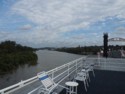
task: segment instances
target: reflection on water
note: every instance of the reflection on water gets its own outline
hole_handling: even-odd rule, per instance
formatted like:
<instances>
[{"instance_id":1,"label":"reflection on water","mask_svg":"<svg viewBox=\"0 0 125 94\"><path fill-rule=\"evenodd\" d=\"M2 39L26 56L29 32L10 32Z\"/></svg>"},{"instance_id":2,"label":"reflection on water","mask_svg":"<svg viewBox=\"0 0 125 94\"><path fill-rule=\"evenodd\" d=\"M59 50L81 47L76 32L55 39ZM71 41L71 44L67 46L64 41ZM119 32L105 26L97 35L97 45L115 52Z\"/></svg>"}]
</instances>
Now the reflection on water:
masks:
<instances>
[{"instance_id":1,"label":"reflection on water","mask_svg":"<svg viewBox=\"0 0 125 94\"><path fill-rule=\"evenodd\" d=\"M27 66L29 65L20 66L17 70L12 73L1 76L0 77L0 89L1 89L14 84L19 82L19 81L27 79L31 77L36 76L37 73L44 70L45 71L47 71L63 64L68 63L68 62L76 59L82 57L81 55L70 54L68 53L53 51L41 50L36 52L38 56L38 64L34 66Z\"/></svg>"}]
</instances>

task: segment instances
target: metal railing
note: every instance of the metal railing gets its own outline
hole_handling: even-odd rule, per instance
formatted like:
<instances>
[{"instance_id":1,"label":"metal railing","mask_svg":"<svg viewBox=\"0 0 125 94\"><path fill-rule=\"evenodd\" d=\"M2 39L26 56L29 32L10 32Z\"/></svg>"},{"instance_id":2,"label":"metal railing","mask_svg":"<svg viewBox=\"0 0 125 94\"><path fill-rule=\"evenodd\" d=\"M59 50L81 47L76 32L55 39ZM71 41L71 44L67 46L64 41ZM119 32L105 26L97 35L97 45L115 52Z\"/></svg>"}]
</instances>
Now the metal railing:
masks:
<instances>
[{"instance_id":1,"label":"metal railing","mask_svg":"<svg viewBox=\"0 0 125 94\"><path fill-rule=\"evenodd\" d=\"M56 81L58 83L62 82L62 81L72 73L75 71L77 72L77 70L83 65L80 65L84 63L83 62L86 58L87 57L84 57L77 59L73 61L63 65L55 68L49 71L47 71L47 74L52 77L52 79ZM36 76L34 77L33 77L29 79L22 81L14 85L8 87L1 90L0 89L0 94L8 94L13 92L19 89L32 83L38 80L37 76Z\"/></svg>"},{"instance_id":2,"label":"metal railing","mask_svg":"<svg viewBox=\"0 0 125 94\"><path fill-rule=\"evenodd\" d=\"M100 57L96 58L87 58L86 61L88 61L84 63L86 63L90 62L88 63L93 62L95 65L95 69L106 70L119 71L124 71L125 73L125 59L121 58L107 58Z\"/></svg>"}]
</instances>

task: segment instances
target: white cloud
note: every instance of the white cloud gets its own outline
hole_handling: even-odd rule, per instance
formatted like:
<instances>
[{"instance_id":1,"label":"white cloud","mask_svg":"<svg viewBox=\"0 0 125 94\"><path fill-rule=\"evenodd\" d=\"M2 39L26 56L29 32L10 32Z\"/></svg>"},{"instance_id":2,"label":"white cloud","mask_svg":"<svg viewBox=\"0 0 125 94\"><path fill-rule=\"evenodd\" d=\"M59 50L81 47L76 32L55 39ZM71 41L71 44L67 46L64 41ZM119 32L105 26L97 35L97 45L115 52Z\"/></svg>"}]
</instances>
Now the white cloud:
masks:
<instances>
[{"instance_id":1,"label":"white cloud","mask_svg":"<svg viewBox=\"0 0 125 94\"><path fill-rule=\"evenodd\" d=\"M23 26L19 29L22 30L29 30L33 27L29 24L27 24Z\"/></svg>"},{"instance_id":2,"label":"white cloud","mask_svg":"<svg viewBox=\"0 0 125 94\"><path fill-rule=\"evenodd\" d=\"M71 0L45 0L47 1L41 0L20 0L20 1L16 3L13 7L13 11L27 17L27 18L35 23L42 25L49 26L52 28L57 28L69 25L77 25L82 24L82 27L86 26L86 24L100 20L108 16L112 16L116 15L119 16L123 16L125 15L124 11L125 1L123 0L99 0L101 1L95 0L79 0L75 1Z\"/></svg>"},{"instance_id":3,"label":"white cloud","mask_svg":"<svg viewBox=\"0 0 125 94\"><path fill-rule=\"evenodd\" d=\"M125 34L125 27L118 27L117 29L116 27L116 32L114 33L121 34Z\"/></svg>"},{"instance_id":4,"label":"white cloud","mask_svg":"<svg viewBox=\"0 0 125 94\"><path fill-rule=\"evenodd\" d=\"M31 42L35 41L36 44L45 43L45 42L49 44L49 43L54 45L55 44L60 44L56 42L62 41L64 43L68 42L66 41L72 42L70 41L74 42L74 40L66 40L63 35L63 34L67 32L84 28L88 27L92 24L98 21L104 20L106 17L110 17L114 16L118 17L125 18L125 0L19 0L12 8L13 13L19 14L25 17L34 23L39 27L35 27L33 32L28 33L28 37L24 34L22 34L23 38Z\"/></svg>"}]
</instances>

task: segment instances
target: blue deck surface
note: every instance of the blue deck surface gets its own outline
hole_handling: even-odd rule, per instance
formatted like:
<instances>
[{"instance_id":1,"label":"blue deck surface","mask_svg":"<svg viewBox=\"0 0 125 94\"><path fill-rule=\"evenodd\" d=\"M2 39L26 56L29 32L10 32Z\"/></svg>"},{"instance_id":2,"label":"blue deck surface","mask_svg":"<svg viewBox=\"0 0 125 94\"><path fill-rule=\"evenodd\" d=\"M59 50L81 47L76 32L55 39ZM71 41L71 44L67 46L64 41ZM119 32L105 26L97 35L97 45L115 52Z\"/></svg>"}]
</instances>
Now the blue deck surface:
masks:
<instances>
[{"instance_id":1,"label":"blue deck surface","mask_svg":"<svg viewBox=\"0 0 125 94\"><path fill-rule=\"evenodd\" d=\"M78 81L79 84L78 89L78 94L125 94L125 72L109 71L95 70L96 77L94 78L90 72L90 76L91 82L89 83L89 87L87 88L88 90L87 92L85 91L83 82ZM66 94L65 90L61 90L63 91L59 94Z\"/></svg>"}]
</instances>

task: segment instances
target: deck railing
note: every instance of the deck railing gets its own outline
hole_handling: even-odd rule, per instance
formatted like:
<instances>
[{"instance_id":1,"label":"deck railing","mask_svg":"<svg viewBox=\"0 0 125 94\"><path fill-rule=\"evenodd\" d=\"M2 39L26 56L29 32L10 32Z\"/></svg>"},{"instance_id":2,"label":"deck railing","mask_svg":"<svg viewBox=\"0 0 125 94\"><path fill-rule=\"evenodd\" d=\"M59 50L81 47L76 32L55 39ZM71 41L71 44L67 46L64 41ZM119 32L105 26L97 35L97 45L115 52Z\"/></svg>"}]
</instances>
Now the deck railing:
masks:
<instances>
[{"instance_id":1,"label":"deck railing","mask_svg":"<svg viewBox=\"0 0 125 94\"><path fill-rule=\"evenodd\" d=\"M54 80L58 83L60 83L67 77L72 73L75 71L77 72L77 70L81 67L82 67L83 62L86 58L87 57L83 57L78 59L77 59L61 66L55 68L49 71L46 72L52 77L53 81ZM8 87L1 90L0 89L0 94L8 94L13 92L19 89L32 83L38 80L37 76L36 76L34 77L33 77L29 79L22 81L14 85Z\"/></svg>"},{"instance_id":2,"label":"deck railing","mask_svg":"<svg viewBox=\"0 0 125 94\"><path fill-rule=\"evenodd\" d=\"M100 58L102 57L94 58L89 58L84 57L77 59L61 66L55 68L49 71L47 71L47 72L56 83L61 83L65 78L70 77L68 76L74 72L78 72L77 71L84 66L84 64L94 63L95 64L95 68L97 69L108 70L123 71L125 71L125 59L121 59L109 58ZM37 76L36 75L35 77L33 77L29 79L22 81L14 85L8 87L1 90L0 89L0 94L8 94L13 92L19 89L32 83L38 80ZM36 90L39 88L37 88L32 91L27 94L30 94ZM82 61L87 60L84 62Z\"/></svg>"},{"instance_id":3,"label":"deck railing","mask_svg":"<svg viewBox=\"0 0 125 94\"><path fill-rule=\"evenodd\" d=\"M87 64L91 62L93 62L95 65L95 69L105 70L114 71L124 71L125 73L125 58L106 58L100 57L98 58L87 58L85 63L87 63Z\"/></svg>"}]
</instances>

